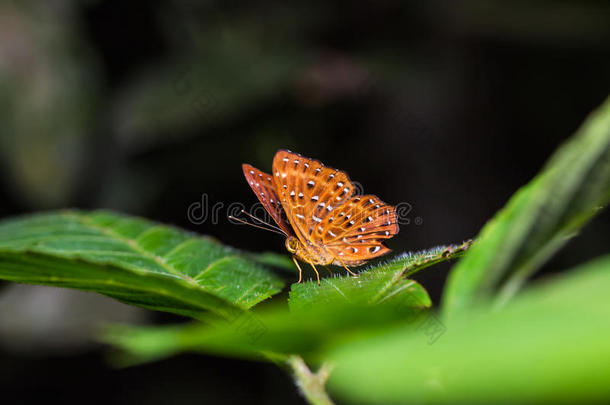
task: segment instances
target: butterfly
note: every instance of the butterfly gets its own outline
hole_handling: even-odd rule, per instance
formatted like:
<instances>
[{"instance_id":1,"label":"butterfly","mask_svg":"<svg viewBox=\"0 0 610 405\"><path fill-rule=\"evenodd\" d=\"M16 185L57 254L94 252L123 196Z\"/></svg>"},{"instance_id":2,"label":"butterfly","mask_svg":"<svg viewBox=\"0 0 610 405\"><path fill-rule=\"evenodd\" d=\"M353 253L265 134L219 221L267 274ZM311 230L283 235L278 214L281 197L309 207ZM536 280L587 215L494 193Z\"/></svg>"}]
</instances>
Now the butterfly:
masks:
<instances>
[{"instance_id":1,"label":"butterfly","mask_svg":"<svg viewBox=\"0 0 610 405\"><path fill-rule=\"evenodd\" d=\"M394 207L385 203L373 195L358 195L354 186L345 172L326 166L317 160L304 157L288 150L279 150L274 157L272 167L272 174L265 173L248 164L242 164L243 172L248 183L261 203L276 223L278 227L267 223L245 212L259 223L267 225L286 236L285 245L299 271L299 283L302 279L302 270L296 258L311 265L315 272L319 285L321 279L315 265L330 265L343 266L350 274L357 276L347 266L358 266L371 259L384 255L391 250L381 243L399 233L399 228Z\"/></svg>"}]
</instances>

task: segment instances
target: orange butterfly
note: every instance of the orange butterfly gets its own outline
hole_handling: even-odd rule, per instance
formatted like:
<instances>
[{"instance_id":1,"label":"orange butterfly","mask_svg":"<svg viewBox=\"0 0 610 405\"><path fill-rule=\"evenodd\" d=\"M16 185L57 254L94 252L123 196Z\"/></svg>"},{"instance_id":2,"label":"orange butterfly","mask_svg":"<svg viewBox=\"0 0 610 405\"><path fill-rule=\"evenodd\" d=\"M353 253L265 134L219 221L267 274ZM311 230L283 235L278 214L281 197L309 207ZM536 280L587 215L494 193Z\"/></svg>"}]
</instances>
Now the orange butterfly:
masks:
<instances>
[{"instance_id":1,"label":"orange butterfly","mask_svg":"<svg viewBox=\"0 0 610 405\"><path fill-rule=\"evenodd\" d=\"M259 200L280 228L265 223L286 235L285 245L299 271L299 283L302 279L302 271L296 258L311 265L316 273L319 285L320 277L315 265L326 265L331 264L344 267L350 274L357 276L347 267L361 265L366 261L383 255L391 251L381 243L399 232L394 206L386 204L373 195L354 195L355 188L345 172L325 166L320 162L286 150L279 150L275 155L272 168L273 175L267 174L248 164L241 165L247 181ZM257 221L264 223L259 218L253 217Z\"/></svg>"}]
</instances>

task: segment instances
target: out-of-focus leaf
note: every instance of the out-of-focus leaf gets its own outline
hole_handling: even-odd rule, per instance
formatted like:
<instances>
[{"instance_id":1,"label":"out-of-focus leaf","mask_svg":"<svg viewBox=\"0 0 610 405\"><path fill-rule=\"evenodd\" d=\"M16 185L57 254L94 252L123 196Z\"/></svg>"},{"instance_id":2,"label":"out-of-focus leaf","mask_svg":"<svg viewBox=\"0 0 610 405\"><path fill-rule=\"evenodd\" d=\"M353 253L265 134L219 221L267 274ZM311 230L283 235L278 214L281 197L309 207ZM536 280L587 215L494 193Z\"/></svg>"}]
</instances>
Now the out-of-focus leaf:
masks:
<instances>
[{"instance_id":1,"label":"out-of-focus leaf","mask_svg":"<svg viewBox=\"0 0 610 405\"><path fill-rule=\"evenodd\" d=\"M607 23L606 17L610 11L609 5L604 2L560 2L550 9L542 2L521 2L510 4L497 0L482 1L478 0L470 0L453 5L447 5L454 10L448 13L451 17L453 26L463 35L481 38L488 38L509 40L513 43L517 41L523 41L527 43L550 44L554 46L569 47L596 47L610 35L610 27Z\"/></svg>"},{"instance_id":2,"label":"out-of-focus leaf","mask_svg":"<svg viewBox=\"0 0 610 405\"><path fill-rule=\"evenodd\" d=\"M514 195L505 207L482 230L476 244L451 272L443 300L444 316L450 316L477 301L489 298L506 277L498 299L501 304L511 298L527 277L537 269L562 246L610 200L610 99L590 116L574 136L556 152L539 175Z\"/></svg>"},{"instance_id":3,"label":"out-of-focus leaf","mask_svg":"<svg viewBox=\"0 0 610 405\"><path fill-rule=\"evenodd\" d=\"M246 312L228 323L217 323L213 326L199 323L183 325L155 327L138 327L117 325L106 328L101 337L102 341L111 344L122 350L116 358L116 363L123 365L129 365L156 360L182 352L195 352L261 360L285 361L287 355L297 353L315 361L321 359L316 356L320 349L334 341L340 341L350 336L381 330L397 323L411 325L414 329L424 323L428 316L432 316L415 301L405 298L401 303L384 303L374 306L350 305L341 304L325 308L314 307L307 311L290 312L284 307L275 306L261 311Z\"/></svg>"},{"instance_id":4,"label":"out-of-focus leaf","mask_svg":"<svg viewBox=\"0 0 610 405\"><path fill-rule=\"evenodd\" d=\"M122 349L123 353L119 361L124 364L130 364L154 360L184 351L210 353L249 358L285 360L285 355L297 353L315 359L318 351L327 344L354 334L374 332L397 323L404 324L416 329L430 321L442 325L435 315L428 311L431 301L425 289L415 281L403 278L434 263L461 256L471 243L467 242L461 245L444 246L420 252L402 255L386 263L372 267L360 273L360 278L344 277L324 278L320 287L314 282L293 285L290 297L290 312L282 307L273 307L264 311L244 314L241 318L230 324L211 326L195 324L165 327L137 328L126 326L117 326L107 329L102 339ZM420 338L427 341L436 337L420 333Z\"/></svg>"},{"instance_id":5,"label":"out-of-focus leaf","mask_svg":"<svg viewBox=\"0 0 610 405\"><path fill-rule=\"evenodd\" d=\"M592 262L560 279L540 284L521 294L508 306L498 312L487 306L460 312L447 327L443 336L432 344L423 341L412 329L401 327L375 336L341 342L327 352L327 359L334 367L329 382L329 391L344 400L362 403L585 403L603 403L610 398L608 379L610 372L610 304L607 291L610 280L610 256ZM435 325L429 324L419 330L429 332Z\"/></svg>"},{"instance_id":6,"label":"out-of-focus leaf","mask_svg":"<svg viewBox=\"0 0 610 405\"><path fill-rule=\"evenodd\" d=\"M410 300L414 300L409 306L429 307L431 302L425 289L412 280L406 280L405 277L432 265L462 256L472 243L470 241L459 245L441 246L431 249L413 253L406 253L398 256L387 262L375 265L358 273L358 279L350 276L326 278L322 279L320 287L317 282L311 281L292 285L290 295L290 306L291 310L309 309L314 306L328 307L339 304L374 305L385 301L396 302L403 301L406 292Z\"/></svg>"},{"instance_id":7,"label":"out-of-focus leaf","mask_svg":"<svg viewBox=\"0 0 610 405\"><path fill-rule=\"evenodd\" d=\"M225 246L208 237L200 237L182 230L145 220L104 211L88 212L64 211L11 219L0 223L0 279L26 283L65 287L97 292L133 305L200 318L208 311L229 319L279 291L282 286L281 281L261 266L243 257L240 252Z\"/></svg>"},{"instance_id":8,"label":"out-of-focus leaf","mask_svg":"<svg viewBox=\"0 0 610 405\"><path fill-rule=\"evenodd\" d=\"M3 2L0 6L0 121L0 157L8 184L27 205L39 209L64 205L76 188L78 177L84 165L88 163L84 158L92 131L95 127L94 112L101 93L98 68L95 64L95 55L78 33L76 14L72 14L73 2Z\"/></svg>"},{"instance_id":9,"label":"out-of-focus leaf","mask_svg":"<svg viewBox=\"0 0 610 405\"><path fill-rule=\"evenodd\" d=\"M246 112L259 103L271 100L289 89L292 83L300 74L309 57L308 53L299 51L294 44L285 41L280 37L265 39L263 27L236 21L220 19L203 26L194 23L185 29L172 30L174 35L182 35L173 39L189 49L185 56L172 58L175 62L140 73L139 78L118 95L114 117L114 122L120 142L129 148L142 148L158 142L166 142L165 135L169 133L173 134L172 141L181 134L188 136L193 128L203 129L218 126L230 118Z\"/></svg>"}]
</instances>

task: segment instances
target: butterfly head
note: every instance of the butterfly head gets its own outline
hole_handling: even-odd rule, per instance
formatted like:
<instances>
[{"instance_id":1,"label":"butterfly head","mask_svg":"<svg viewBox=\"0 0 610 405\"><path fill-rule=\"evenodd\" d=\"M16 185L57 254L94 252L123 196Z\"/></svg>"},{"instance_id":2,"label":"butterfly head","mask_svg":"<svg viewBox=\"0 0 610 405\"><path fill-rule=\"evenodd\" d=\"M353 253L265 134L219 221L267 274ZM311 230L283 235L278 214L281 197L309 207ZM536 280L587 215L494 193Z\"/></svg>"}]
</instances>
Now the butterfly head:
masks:
<instances>
[{"instance_id":1,"label":"butterfly head","mask_svg":"<svg viewBox=\"0 0 610 405\"><path fill-rule=\"evenodd\" d=\"M301 261L312 264L317 264L326 265L332 263L332 257L319 250L317 250L311 244L307 245L294 236L288 236L285 242L286 249L294 256L300 259Z\"/></svg>"},{"instance_id":2,"label":"butterfly head","mask_svg":"<svg viewBox=\"0 0 610 405\"><path fill-rule=\"evenodd\" d=\"M292 236L288 236L286 239L285 243L286 249L292 254L296 254L299 249L301 243L300 242L296 237Z\"/></svg>"}]
</instances>

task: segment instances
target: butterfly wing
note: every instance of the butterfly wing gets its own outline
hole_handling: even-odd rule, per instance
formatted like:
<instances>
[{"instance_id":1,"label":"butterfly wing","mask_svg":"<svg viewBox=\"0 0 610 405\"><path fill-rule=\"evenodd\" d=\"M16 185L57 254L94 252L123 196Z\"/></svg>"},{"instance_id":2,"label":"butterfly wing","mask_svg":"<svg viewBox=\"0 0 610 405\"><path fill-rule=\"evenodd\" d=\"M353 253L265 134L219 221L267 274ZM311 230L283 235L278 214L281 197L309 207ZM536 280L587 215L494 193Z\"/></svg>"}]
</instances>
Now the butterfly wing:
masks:
<instances>
[{"instance_id":1,"label":"butterfly wing","mask_svg":"<svg viewBox=\"0 0 610 405\"><path fill-rule=\"evenodd\" d=\"M345 172L324 166L321 162L281 149L274 156L273 171L277 194L280 198L288 219L298 237L305 245L312 244L336 259L335 264L342 265L341 261L347 265L354 265L389 252L388 248L382 245L382 241L395 235L398 231L395 212L393 207L384 203L375 196L354 196L355 187Z\"/></svg>"},{"instance_id":2,"label":"butterfly wing","mask_svg":"<svg viewBox=\"0 0 610 405\"><path fill-rule=\"evenodd\" d=\"M286 215L279 198L276 193L274 183L271 176L263 172L248 164L243 164L242 168L246 179L251 188L263 206L282 230L288 235L292 235L293 233L286 217Z\"/></svg>"},{"instance_id":3,"label":"butterfly wing","mask_svg":"<svg viewBox=\"0 0 610 405\"><path fill-rule=\"evenodd\" d=\"M329 214L335 205L341 205L350 198L354 191L354 187L345 173L325 166L317 160L306 158L298 154L285 150L281 150L276 153L273 163L273 172L276 191L286 212L287 217L297 236L305 245L317 242L310 239L314 230Z\"/></svg>"},{"instance_id":4,"label":"butterfly wing","mask_svg":"<svg viewBox=\"0 0 610 405\"><path fill-rule=\"evenodd\" d=\"M313 239L321 239L324 246L337 260L335 264L358 265L368 260L384 255L391 250L383 245L383 241L392 237L399 232L395 210L393 206L386 204L374 195L366 195L353 197L341 206L338 206L333 216L328 217L314 233Z\"/></svg>"}]
</instances>

